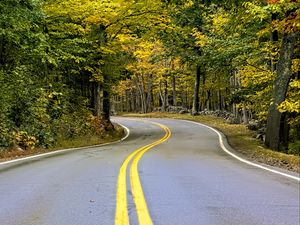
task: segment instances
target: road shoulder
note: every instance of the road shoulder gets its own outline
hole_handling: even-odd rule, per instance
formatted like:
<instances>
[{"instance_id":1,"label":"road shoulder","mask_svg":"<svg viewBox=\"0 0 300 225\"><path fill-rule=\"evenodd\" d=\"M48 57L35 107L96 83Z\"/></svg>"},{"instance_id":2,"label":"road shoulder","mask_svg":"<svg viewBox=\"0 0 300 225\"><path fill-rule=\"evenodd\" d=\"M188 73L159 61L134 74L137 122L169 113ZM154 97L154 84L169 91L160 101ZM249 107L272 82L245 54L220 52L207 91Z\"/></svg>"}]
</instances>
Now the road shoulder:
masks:
<instances>
[{"instance_id":1,"label":"road shoulder","mask_svg":"<svg viewBox=\"0 0 300 225\"><path fill-rule=\"evenodd\" d=\"M5 169L13 168L20 165L29 163L30 162L40 160L46 158L65 154L76 151L87 149L100 147L113 144L118 143L127 139L130 134L130 130L125 126L121 124L117 124L123 128L124 132L122 137L116 137L119 139L113 140L108 140L104 141L104 143L94 145L78 147L62 149L54 150L48 150L50 151L45 150L43 153L37 152L24 157L20 157L12 159L7 159L5 158L1 159L0 166L0 171L7 170Z\"/></svg>"},{"instance_id":2,"label":"road shoulder","mask_svg":"<svg viewBox=\"0 0 300 225\"><path fill-rule=\"evenodd\" d=\"M221 132L228 143L228 145L235 154L249 161L259 164L265 165L271 168L277 168L284 171L289 171L293 174L300 173L300 156L292 155L287 154L273 151L264 147L263 143L254 137L255 133L247 129L245 125L239 124L229 124L224 120L220 118L211 116L195 116L178 114L162 113L150 113L146 114L128 114L122 115L126 117L155 118L165 118L187 120L201 123L209 126Z\"/></svg>"}]
</instances>

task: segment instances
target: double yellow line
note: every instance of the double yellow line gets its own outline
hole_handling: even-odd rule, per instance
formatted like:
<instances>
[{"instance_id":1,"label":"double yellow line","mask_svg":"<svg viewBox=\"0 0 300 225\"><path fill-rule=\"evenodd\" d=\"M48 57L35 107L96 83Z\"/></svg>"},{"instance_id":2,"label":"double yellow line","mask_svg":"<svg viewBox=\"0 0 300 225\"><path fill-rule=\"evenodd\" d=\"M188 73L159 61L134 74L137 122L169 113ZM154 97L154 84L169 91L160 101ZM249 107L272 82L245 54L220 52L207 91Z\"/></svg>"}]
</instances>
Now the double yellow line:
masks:
<instances>
[{"instance_id":1,"label":"double yellow line","mask_svg":"<svg viewBox=\"0 0 300 225\"><path fill-rule=\"evenodd\" d=\"M133 152L126 158L121 167L119 173L118 178L116 200L116 204L115 225L130 225L129 221L127 205L127 198L126 175L127 167L132 159L132 163L130 169L130 181L132 193L136 208L138 219L140 225L151 225L153 224L149 213L138 173L138 164L143 154L153 147L162 143L169 139L171 135L171 132L169 128L159 123L151 122L161 127L165 131L165 135L160 139L152 143L142 147L138 149Z\"/></svg>"}]
</instances>

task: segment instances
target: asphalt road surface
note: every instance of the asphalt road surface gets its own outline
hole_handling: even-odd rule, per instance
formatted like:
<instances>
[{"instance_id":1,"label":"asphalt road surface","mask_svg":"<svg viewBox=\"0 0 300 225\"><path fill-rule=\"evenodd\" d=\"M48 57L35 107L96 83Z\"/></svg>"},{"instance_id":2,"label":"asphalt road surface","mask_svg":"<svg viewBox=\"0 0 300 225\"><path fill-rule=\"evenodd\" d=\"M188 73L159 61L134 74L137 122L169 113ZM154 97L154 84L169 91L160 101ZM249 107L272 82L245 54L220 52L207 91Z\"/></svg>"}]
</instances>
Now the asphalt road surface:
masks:
<instances>
[{"instance_id":1,"label":"asphalt road surface","mask_svg":"<svg viewBox=\"0 0 300 225\"><path fill-rule=\"evenodd\" d=\"M225 153L220 147L218 137L214 132L206 127L184 121L161 119L151 119L168 127L172 134L148 149L140 157L138 164L138 172L147 208L153 224L160 225L300 225L300 204L299 181L251 166L237 160ZM69 152L7 165L0 165L0 225L108 225L119 224L116 218L117 190L121 185L118 181L121 166L126 158L137 149L160 140L167 133L160 125L149 123L150 119L136 119L114 118L114 120L124 125L130 129L130 134L128 138L119 143ZM125 170L127 205L129 220L131 225L139 224L138 215L133 197L129 171L131 167L131 160ZM152 224L145 221L140 221L140 224Z\"/></svg>"}]
</instances>

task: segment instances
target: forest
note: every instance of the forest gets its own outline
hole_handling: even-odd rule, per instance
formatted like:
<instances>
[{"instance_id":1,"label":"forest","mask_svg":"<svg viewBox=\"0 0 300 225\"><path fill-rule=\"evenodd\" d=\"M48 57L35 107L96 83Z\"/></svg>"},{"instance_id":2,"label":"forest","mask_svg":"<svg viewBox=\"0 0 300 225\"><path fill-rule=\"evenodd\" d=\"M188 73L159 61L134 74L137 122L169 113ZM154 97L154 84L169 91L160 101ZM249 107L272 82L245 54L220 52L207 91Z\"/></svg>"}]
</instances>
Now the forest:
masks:
<instances>
[{"instance_id":1,"label":"forest","mask_svg":"<svg viewBox=\"0 0 300 225\"><path fill-rule=\"evenodd\" d=\"M68 138L114 129L109 116L115 113L130 112L146 113L154 111L189 113L195 116L205 113L226 114L231 122L248 124L254 122L261 128L265 145L270 149L295 154L300 154L300 2L296 0L159 0L1 0L0 8L0 148L4 148L19 145L32 148L38 146L45 148L52 147L60 136Z\"/></svg>"}]
</instances>

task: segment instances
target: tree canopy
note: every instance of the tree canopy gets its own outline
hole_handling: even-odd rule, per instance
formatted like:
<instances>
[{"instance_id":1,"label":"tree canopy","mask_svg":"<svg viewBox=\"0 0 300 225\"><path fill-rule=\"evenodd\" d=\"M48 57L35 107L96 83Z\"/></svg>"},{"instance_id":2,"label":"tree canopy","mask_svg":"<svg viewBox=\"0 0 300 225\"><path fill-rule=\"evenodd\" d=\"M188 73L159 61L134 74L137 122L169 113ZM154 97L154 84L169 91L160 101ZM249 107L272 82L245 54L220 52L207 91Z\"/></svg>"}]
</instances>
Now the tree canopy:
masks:
<instances>
[{"instance_id":1,"label":"tree canopy","mask_svg":"<svg viewBox=\"0 0 300 225\"><path fill-rule=\"evenodd\" d=\"M38 145L46 147L53 145L61 133L70 137L97 130L93 124L99 124L107 130L113 129L110 120L110 114L117 111L149 112L155 110L167 111L175 107L196 115L201 111L219 110L231 112L235 122L248 123L252 120L258 120L266 129L265 144L272 149L300 153L300 74L299 70L300 60L299 38L300 20L300 7L298 1L282 0L233 1L229 0L219 1L191 0L187 1L135 0L8 0L0 2L0 86L2 93L0 97L0 146L20 145L21 139L29 140L31 146Z\"/></svg>"}]
</instances>

